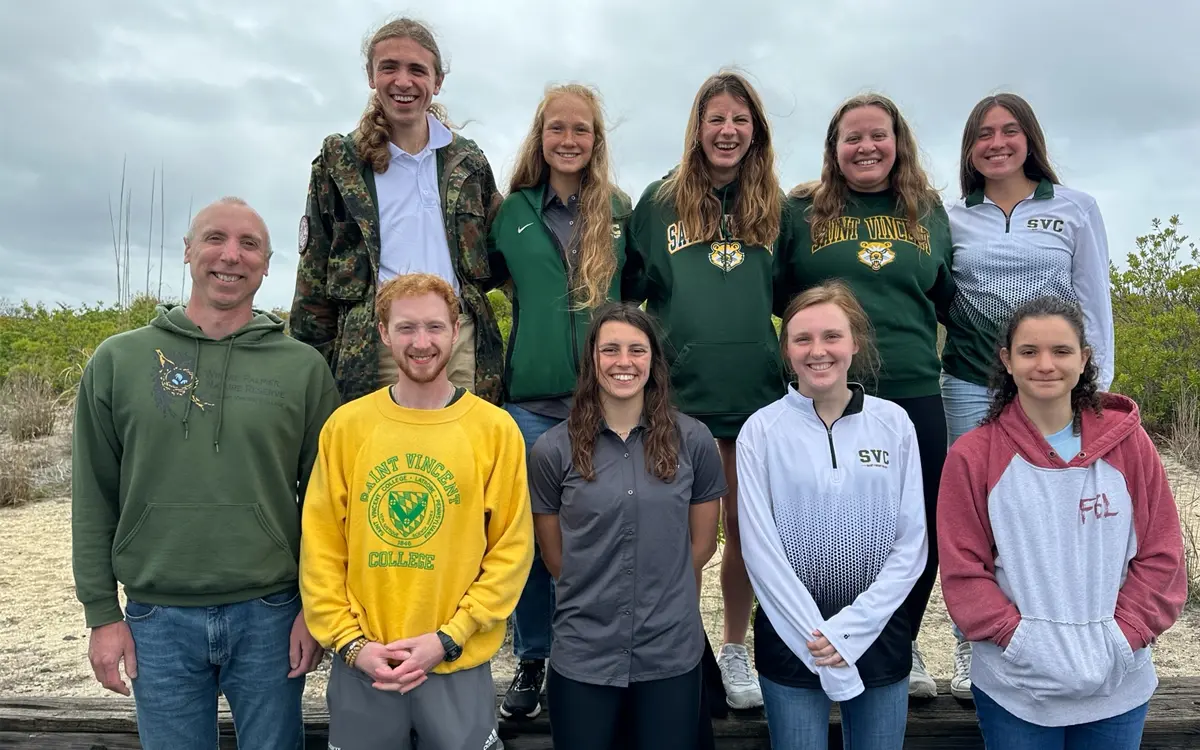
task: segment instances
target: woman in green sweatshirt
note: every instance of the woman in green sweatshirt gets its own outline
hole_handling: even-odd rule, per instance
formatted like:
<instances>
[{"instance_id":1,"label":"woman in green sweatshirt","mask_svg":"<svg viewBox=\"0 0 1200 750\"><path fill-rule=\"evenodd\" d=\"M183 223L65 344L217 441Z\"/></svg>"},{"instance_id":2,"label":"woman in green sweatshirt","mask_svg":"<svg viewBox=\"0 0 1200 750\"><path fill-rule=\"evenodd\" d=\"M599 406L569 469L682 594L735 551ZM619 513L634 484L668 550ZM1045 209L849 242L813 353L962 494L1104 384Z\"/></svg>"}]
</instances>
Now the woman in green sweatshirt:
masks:
<instances>
[{"instance_id":1,"label":"woman in green sweatshirt","mask_svg":"<svg viewBox=\"0 0 1200 750\"><path fill-rule=\"evenodd\" d=\"M870 317L881 358L877 376L863 385L874 395L895 402L906 410L916 429L921 462L930 550L925 570L902 607L908 618L913 650L909 689L913 697L934 697L937 687L927 671L915 642L937 571L936 536L936 499L947 446L946 423L940 394L937 322L945 319L954 293L951 271L952 246L946 212L920 164L915 137L895 104L879 94L856 95L841 105L827 127L821 180L796 186L787 199L790 233L781 254L784 266L777 310L800 291L835 277L848 283Z\"/></svg>"},{"instance_id":2,"label":"woman in green sweatshirt","mask_svg":"<svg viewBox=\"0 0 1200 750\"><path fill-rule=\"evenodd\" d=\"M685 133L683 159L668 175L647 187L632 215L623 296L646 301L648 310L661 322L671 365L672 388L680 411L705 423L718 441L729 489L721 503L725 540L721 574L724 610L724 643L718 659L728 703L735 708L759 707L763 701L744 645L753 594L740 552L737 521L735 440L743 423L753 412L784 395L785 381L772 320L772 294L778 271L776 248L780 232L782 195L776 176L771 134L760 97L743 77L724 71L707 79L696 95Z\"/></svg>"},{"instance_id":3,"label":"woman in green sweatshirt","mask_svg":"<svg viewBox=\"0 0 1200 750\"><path fill-rule=\"evenodd\" d=\"M591 88L575 84L548 88L520 150L507 198L503 202L489 232L489 262L494 286L511 283L513 315L503 376L505 407L521 429L528 451L545 431L567 418L576 383L580 356L594 309L619 295L621 273L625 263L626 226L631 210L630 199L611 181L608 145L599 95ZM520 664L499 711L506 717L532 718L541 712L540 696L551 646L551 618L555 609L552 578L536 548L533 566L514 614L514 652Z\"/></svg>"}]
</instances>

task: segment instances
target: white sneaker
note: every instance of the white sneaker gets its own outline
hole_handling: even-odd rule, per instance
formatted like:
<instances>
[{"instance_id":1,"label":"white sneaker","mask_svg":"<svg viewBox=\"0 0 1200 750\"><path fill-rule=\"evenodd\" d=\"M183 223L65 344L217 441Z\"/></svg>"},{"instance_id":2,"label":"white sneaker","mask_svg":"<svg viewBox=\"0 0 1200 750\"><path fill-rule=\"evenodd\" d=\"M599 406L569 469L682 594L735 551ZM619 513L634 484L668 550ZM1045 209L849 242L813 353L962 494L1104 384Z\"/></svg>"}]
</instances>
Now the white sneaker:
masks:
<instances>
[{"instance_id":1,"label":"white sneaker","mask_svg":"<svg viewBox=\"0 0 1200 750\"><path fill-rule=\"evenodd\" d=\"M966 701L973 701L972 686L970 675L972 656L972 644L968 641L961 641L956 644L955 655L955 671L950 683L950 691L955 698Z\"/></svg>"},{"instance_id":2,"label":"white sneaker","mask_svg":"<svg viewBox=\"0 0 1200 750\"><path fill-rule=\"evenodd\" d=\"M747 648L743 645L727 643L721 647L717 660L726 694L727 705L734 709L743 710L756 708L764 705L757 677L751 667Z\"/></svg>"},{"instance_id":3,"label":"white sneaker","mask_svg":"<svg viewBox=\"0 0 1200 750\"><path fill-rule=\"evenodd\" d=\"M915 640L912 644L912 668L910 673L909 696L915 698L935 698L937 694L937 685L926 669L922 654Z\"/></svg>"}]
</instances>

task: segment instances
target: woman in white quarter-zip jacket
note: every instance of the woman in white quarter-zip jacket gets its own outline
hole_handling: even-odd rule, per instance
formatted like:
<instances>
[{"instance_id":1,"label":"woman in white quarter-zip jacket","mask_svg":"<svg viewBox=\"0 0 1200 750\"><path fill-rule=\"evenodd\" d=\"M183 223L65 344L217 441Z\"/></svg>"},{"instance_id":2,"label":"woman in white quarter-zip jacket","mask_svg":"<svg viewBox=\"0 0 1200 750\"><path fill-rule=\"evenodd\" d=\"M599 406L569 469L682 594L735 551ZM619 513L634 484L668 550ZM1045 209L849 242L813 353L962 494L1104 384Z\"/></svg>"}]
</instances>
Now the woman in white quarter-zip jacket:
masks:
<instances>
[{"instance_id":1,"label":"woman in white quarter-zip jacket","mask_svg":"<svg viewBox=\"0 0 1200 750\"><path fill-rule=\"evenodd\" d=\"M1061 185L1049 162L1044 134L1030 105L1017 94L1003 93L981 99L968 117L963 134L960 167L961 199L948 208L953 245L952 274L958 290L949 314L940 381L950 444L980 423L987 411L989 400L988 380L998 335L1015 309L1024 302L1047 295L1078 302L1083 311L1087 337L1091 342L1101 390L1107 390L1112 382L1114 339L1109 284L1109 253L1104 223L1095 199L1086 193ZM971 647L955 626L957 646L951 693L962 700L971 700Z\"/></svg>"},{"instance_id":2,"label":"woman in white quarter-zip jacket","mask_svg":"<svg viewBox=\"0 0 1200 750\"><path fill-rule=\"evenodd\" d=\"M912 651L907 614L902 604L925 567L928 551L922 475L915 429L905 410L894 403L867 395L859 384L847 382L850 369L875 360L868 318L844 282L833 281L805 290L792 301L782 319L781 352L796 378L785 396L753 414L738 435L737 454L741 487L738 500L744 560L759 604L754 620L755 656L773 748L777 750L825 749L831 701L839 701L845 747L902 748L905 732Z\"/></svg>"}]
</instances>

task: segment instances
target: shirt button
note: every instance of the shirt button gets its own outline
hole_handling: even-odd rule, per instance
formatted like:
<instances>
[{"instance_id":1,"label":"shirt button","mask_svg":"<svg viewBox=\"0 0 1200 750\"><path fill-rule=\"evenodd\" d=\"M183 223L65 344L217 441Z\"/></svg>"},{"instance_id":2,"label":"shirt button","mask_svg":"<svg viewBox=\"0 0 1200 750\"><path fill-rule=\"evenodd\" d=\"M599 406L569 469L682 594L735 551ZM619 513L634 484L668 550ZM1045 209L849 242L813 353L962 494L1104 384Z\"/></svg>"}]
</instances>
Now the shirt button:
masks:
<instances>
[{"instance_id":1,"label":"shirt button","mask_svg":"<svg viewBox=\"0 0 1200 750\"><path fill-rule=\"evenodd\" d=\"M628 490L627 494L632 495L634 494L633 490L631 489L629 490Z\"/></svg>"},{"instance_id":2,"label":"shirt button","mask_svg":"<svg viewBox=\"0 0 1200 750\"><path fill-rule=\"evenodd\" d=\"M630 456L630 454L629 453L625 453L624 456L625 458L629 458Z\"/></svg>"},{"instance_id":3,"label":"shirt button","mask_svg":"<svg viewBox=\"0 0 1200 750\"><path fill-rule=\"evenodd\" d=\"M626 575L631 575L633 572L634 571L630 568L627 568L625 571Z\"/></svg>"}]
</instances>

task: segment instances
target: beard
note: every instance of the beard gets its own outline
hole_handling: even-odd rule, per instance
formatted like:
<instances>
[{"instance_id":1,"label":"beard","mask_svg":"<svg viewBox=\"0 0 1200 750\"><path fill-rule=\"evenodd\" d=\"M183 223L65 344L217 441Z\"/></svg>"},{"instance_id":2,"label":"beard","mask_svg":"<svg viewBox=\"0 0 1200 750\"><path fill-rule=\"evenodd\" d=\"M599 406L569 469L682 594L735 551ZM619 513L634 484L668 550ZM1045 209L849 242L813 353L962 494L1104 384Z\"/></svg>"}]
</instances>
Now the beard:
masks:
<instances>
[{"instance_id":1,"label":"beard","mask_svg":"<svg viewBox=\"0 0 1200 750\"><path fill-rule=\"evenodd\" d=\"M407 352L398 359L397 366L401 373L413 383L424 384L435 381L444 371L451 355L438 349L434 349L432 359L428 364L416 366L410 359Z\"/></svg>"}]
</instances>

